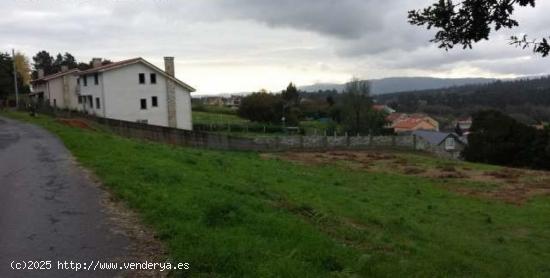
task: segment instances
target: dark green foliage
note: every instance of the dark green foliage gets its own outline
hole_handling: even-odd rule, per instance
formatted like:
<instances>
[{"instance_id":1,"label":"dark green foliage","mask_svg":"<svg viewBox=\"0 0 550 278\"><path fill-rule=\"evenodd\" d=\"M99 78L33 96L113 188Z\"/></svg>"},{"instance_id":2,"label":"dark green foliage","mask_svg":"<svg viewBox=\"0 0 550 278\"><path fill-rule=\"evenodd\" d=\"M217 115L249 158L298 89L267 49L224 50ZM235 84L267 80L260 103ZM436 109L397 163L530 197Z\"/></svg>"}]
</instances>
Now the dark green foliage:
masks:
<instances>
[{"instance_id":1,"label":"dark green foliage","mask_svg":"<svg viewBox=\"0 0 550 278\"><path fill-rule=\"evenodd\" d=\"M43 69L45 75L52 74L57 72L54 67L54 58L47 51L43 50L42 50L32 57L32 59L34 63L33 65L35 69L35 71L33 71L33 78L37 78L37 75L36 70L39 69Z\"/></svg>"},{"instance_id":2,"label":"dark green foliage","mask_svg":"<svg viewBox=\"0 0 550 278\"><path fill-rule=\"evenodd\" d=\"M346 84L346 88L344 93L342 96L340 110L335 110L335 117L341 117L341 121L347 131L353 134L361 133L362 134L381 134L383 131L386 123L385 114L372 109L373 101L370 95L370 85L368 81L353 80Z\"/></svg>"},{"instance_id":3,"label":"dark green foliage","mask_svg":"<svg viewBox=\"0 0 550 278\"><path fill-rule=\"evenodd\" d=\"M435 36L431 41L439 44L439 47L447 49L452 48L456 45L460 45L464 48L472 48L472 44L484 40L488 40L492 29L497 31L503 28L511 29L520 25L512 16L516 6L535 6L535 0L508 0L504 1L492 0L465 0L461 1L443 0L438 0L437 2L428 7L421 10L417 10L409 11L409 23L420 26L427 26L428 29L434 28L438 30ZM545 38L540 41L528 41L526 37L519 39L516 37L512 37L512 43L522 47L532 47L534 52L539 53L544 57L550 53L550 46Z\"/></svg>"},{"instance_id":4,"label":"dark green foliage","mask_svg":"<svg viewBox=\"0 0 550 278\"><path fill-rule=\"evenodd\" d=\"M470 85L440 89L397 93L377 96L376 98L379 102L386 103L401 112L424 112L433 115L440 115L444 116L451 115L455 117L469 115L484 109L493 109L502 111L508 114L522 114L528 116L533 121L550 121L550 76L532 79L525 79L510 81L497 81L489 84L477 85Z\"/></svg>"},{"instance_id":5,"label":"dark green foliage","mask_svg":"<svg viewBox=\"0 0 550 278\"><path fill-rule=\"evenodd\" d=\"M0 52L0 105L2 105L1 101L8 98L13 99L15 92L14 86L13 71L13 60L10 54ZM20 96L21 97L26 94L30 91L29 86L24 84L22 78L18 76L17 80Z\"/></svg>"},{"instance_id":6,"label":"dark green foliage","mask_svg":"<svg viewBox=\"0 0 550 278\"><path fill-rule=\"evenodd\" d=\"M14 91L13 80L13 63L12 59L10 55L6 53L0 53L0 99L3 99Z\"/></svg>"},{"instance_id":7,"label":"dark green foliage","mask_svg":"<svg viewBox=\"0 0 550 278\"><path fill-rule=\"evenodd\" d=\"M548 131L540 131L518 122L512 118L500 112L488 110L476 113L473 118L473 122L468 139L468 146L464 149L463 154L464 158L469 161L511 166L550 169L550 139Z\"/></svg>"},{"instance_id":8,"label":"dark green foliage","mask_svg":"<svg viewBox=\"0 0 550 278\"><path fill-rule=\"evenodd\" d=\"M37 72L38 69L43 69L45 75L54 74L60 72L62 66L66 66L70 69L77 68L81 70L86 70L92 68L92 61L86 63L78 62L73 55L67 52L64 54L58 53L55 58L51 56L49 52L42 50L32 57L34 63L33 65L35 69L32 74L33 79L36 79L38 75ZM110 60L106 59L102 61L102 65L112 63Z\"/></svg>"},{"instance_id":9,"label":"dark green foliage","mask_svg":"<svg viewBox=\"0 0 550 278\"><path fill-rule=\"evenodd\" d=\"M285 105L290 106L296 106L298 105L300 101L300 97L299 92L295 85L291 82L286 89L282 91L282 97L285 103Z\"/></svg>"},{"instance_id":10,"label":"dark green foliage","mask_svg":"<svg viewBox=\"0 0 550 278\"><path fill-rule=\"evenodd\" d=\"M266 123L272 123L276 124L281 123L282 114L283 106L283 100L280 95L271 94L266 92L260 92L258 93L254 93L243 98L240 106L238 110L238 115L244 118L248 119L252 121Z\"/></svg>"}]
</instances>

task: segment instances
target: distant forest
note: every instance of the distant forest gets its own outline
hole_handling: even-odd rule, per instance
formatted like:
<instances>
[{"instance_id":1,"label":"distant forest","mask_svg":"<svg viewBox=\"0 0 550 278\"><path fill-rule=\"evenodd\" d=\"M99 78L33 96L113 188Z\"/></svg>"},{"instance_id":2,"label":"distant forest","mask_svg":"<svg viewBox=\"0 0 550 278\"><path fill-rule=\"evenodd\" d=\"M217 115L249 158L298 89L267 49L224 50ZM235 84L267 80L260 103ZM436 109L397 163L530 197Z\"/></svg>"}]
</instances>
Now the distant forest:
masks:
<instances>
[{"instance_id":1,"label":"distant forest","mask_svg":"<svg viewBox=\"0 0 550 278\"><path fill-rule=\"evenodd\" d=\"M512 81L497 81L489 84L460 86L443 89L439 89L404 92L375 96L376 102L386 104L400 112L422 112L445 118L468 116L480 110L489 109L494 109L502 111L519 121L526 124L533 124L550 121L550 76L540 78L520 79Z\"/></svg>"}]
</instances>

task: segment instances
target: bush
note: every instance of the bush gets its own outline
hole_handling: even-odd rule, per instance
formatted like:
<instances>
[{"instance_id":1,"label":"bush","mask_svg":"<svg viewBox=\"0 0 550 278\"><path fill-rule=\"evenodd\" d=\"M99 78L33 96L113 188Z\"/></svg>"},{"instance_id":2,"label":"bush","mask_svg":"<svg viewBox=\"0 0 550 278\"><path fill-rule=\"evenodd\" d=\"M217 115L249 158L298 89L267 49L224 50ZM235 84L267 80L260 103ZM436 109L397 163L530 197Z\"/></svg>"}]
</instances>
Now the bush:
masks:
<instances>
[{"instance_id":1,"label":"bush","mask_svg":"<svg viewBox=\"0 0 550 278\"><path fill-rule=\"evenodd\" d=\"M487 163L510 166L550 169L550 137L548 131L541 131L529 126L520 123L508 116L498 111L489 110L476 113L473 117L473 122L468 139L468 146L464 149L463 154L464 158L469 161Z\"/></svg>"}]
</instances>

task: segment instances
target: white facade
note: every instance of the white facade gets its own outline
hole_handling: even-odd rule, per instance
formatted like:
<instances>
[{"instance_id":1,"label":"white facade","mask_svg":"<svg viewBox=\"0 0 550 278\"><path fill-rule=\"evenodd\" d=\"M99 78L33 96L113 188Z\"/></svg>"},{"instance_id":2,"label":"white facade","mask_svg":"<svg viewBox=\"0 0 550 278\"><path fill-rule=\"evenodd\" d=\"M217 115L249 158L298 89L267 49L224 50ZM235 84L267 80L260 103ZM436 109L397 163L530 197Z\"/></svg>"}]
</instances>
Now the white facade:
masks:
<instances>
[{"instance_id":1,"label":"white facade","mask_svg":"<svg viewBox=\"0 0 550 278\"><path fill-rule=\"evenodd\" d=\"M79 72L70 82L71 89L74 81L73 97L66 99L61 96L62 101L59 100L59 95L63 86L63 82L52 81L47 83L48 94L54 97L45 96L50 99L50 104L53 105L53 98L59 108L68 108L83 111L101 117L128 121L148 123L152 125L169 126L168 105L175 105L175 124L172 122L172 127L188 130L192 130L191 103L191 93L194 89L173 77L173 72L168 73L140 58L136 58L94 68ZM169 103L168 96L171 92L167 85L168 81L175 84L175 103ZM173 69L173 62L167 69Z\"/></svg>"},{"instance_id":2,"label":"white facade","mask_svg":"<svg viewBox=\"0 0 550 278\"><path fill-rule=\"evenodd\" d=\"M44 78L33 81L33 91L31 96L38 100L46 102L51 106L63 109L80 110L81 106L78 102L77 87L77 70L71 70L48 76Z\"/></svg>"}]
</instances>

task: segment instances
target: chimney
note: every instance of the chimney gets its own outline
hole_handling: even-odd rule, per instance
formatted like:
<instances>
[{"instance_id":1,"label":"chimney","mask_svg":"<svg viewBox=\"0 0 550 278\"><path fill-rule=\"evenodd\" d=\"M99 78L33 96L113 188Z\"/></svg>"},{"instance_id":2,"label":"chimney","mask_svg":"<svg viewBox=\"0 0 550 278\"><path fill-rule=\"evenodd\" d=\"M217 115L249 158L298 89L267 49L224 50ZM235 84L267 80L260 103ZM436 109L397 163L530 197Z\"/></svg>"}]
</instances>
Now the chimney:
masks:
<instances>
[{"instance_id":1,"label":"chimney","mask_svg":"<svg viewBox=\"0 0 550 278\"><path fill-rule=\"evenodd\" d=\"M44 77L44 69L39 69L37 70L38 74L38 77L39 79Z\"/></svg>"},{"instance_id":2,"label":"chimney","mask_svg":"<svg viewBox=\"0 0 550 278\"><path fill-rule=\"evenodd\" d=\"M175 75L174 61L174 57L164 57L165 67L165 72L170 76L174 77Z\"/></svg>"},{"instance_id":3,"label":"chimney","mask_svg":"<svg viewBox=\"0 0 550 278\"><path fill-rule=\"evenodd\" d=\"M92 61L92 67L95 68L100 67L102 64L102 59L100 58L93 58Z\"/></svg>"},{"instance_id":4,"label":"chimney","mask_svg":"<svg viewBox=\"0 0 550 278\"><path fill-rule=\"evenodd\" d=\"M176 89L175 82L170 78L166 78L166 84L167 102L168 122L168 126L173 128L177 128L176 100L175 89ZM174 69L174 57L164 57L165 65L165 71L169 76L174 77L175 70Z\"/></svg>"},{"instance_id":5,"label":"chimney","mask_svg":"<svg viewBox=\"0 0 550 278\"><path fill-rule=\"evenodd\" d=\"M68 66L66 65L62 65L61 68L61 72L67 72L68 70Z\"/></svg>"}]
</instances>

